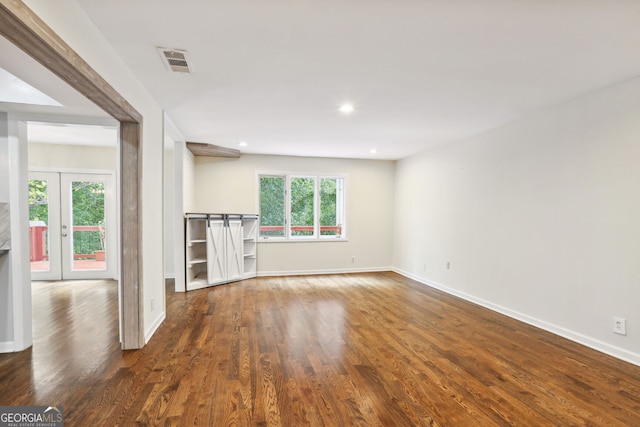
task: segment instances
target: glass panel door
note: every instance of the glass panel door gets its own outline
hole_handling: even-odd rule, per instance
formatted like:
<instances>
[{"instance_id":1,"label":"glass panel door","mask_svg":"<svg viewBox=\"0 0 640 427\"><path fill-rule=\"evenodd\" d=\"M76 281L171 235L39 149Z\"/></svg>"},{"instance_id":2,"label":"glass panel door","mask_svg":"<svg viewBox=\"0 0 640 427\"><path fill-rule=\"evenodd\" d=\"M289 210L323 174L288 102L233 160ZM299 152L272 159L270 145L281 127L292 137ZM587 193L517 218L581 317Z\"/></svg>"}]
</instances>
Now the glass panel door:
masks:
<instances>
[{"instance_id":1,"label":"glass panel door","mask_svg":"<svg viewBox=\"0 0 640 427\"><path fill-rule=\"evenodd\" d=\"M30 259L32 280L61 280L60 235L60 211L59 174L47 172L30 172L29 178Z\"/></svg>"},{"instance_id":2,"label":"glass panel door","mask_svg":"<svg viewBox=\"0 0 640 427\"><path fill-rule=\"evenodd\" d=\"M113 207L113 176L98 174L76 174L62 173L61 178L61 204L62 272L64 279L82 279L111 278L115 277L115 225L115 211Z\"/></svg>"}]
</instances>

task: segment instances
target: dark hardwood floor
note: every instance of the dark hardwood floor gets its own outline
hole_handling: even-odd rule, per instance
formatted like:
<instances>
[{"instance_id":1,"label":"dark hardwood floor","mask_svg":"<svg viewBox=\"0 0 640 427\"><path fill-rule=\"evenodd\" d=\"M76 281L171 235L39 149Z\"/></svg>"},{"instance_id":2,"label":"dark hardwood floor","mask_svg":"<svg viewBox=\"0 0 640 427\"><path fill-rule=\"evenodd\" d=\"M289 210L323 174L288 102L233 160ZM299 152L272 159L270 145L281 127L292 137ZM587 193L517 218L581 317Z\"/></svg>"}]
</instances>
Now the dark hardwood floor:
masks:
<instances>
[{"instance_id":1,"label":"dark hardwood floor","mask_svg":"<svg viewBox=\"0 0 640 427\"><path fill-rule=\"evenodd\" d=\"M115 282L34 283L34 348L15 354L0 354L0 405L64 405L66 426L194 425L205 426L249 425L404 426L422 425L459 426L519 425L524 426L640 426L640 367L634 366L411 281L393 273L261 278L180 294L167 287L167 319L144 349L131 352L118 349L117 294Z\"/></svg>"}]
</instances>

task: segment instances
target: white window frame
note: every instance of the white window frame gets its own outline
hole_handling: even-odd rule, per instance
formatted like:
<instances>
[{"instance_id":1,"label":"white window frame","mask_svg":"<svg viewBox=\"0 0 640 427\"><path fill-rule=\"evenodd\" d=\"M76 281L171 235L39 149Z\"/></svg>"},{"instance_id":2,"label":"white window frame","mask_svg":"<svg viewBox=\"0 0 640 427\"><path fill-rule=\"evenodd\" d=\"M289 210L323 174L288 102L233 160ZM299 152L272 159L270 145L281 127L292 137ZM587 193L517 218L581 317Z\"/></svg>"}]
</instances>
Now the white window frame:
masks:
<instances>
[{"instance_id":1,"label":"white window frame","mask_svg":"<svg viewBox=\"0 0 640 427\"><path fill-rule=\"evenodd\" d=\"M293 240L314 240L318 238L319 234L319 230L318 221L319 217L318 212L319 207L318 198L318 185L319 180L317 176L311 175L287 175L285 178L285 204L286 208L285 213L285 229L287 238ZM313 198L313 234L309 236L297 236L293 234L292 227L295 227L292 223L292 213L291 209L292 203L292 197L291 184L294 179L312 179L314 183Z\"/></svg>"},{"instance_id":2,"label":"white window frame","mask_svg":"<svg viewBox=\"0 0 640 427\"><path fill-rule=\"evenodd\" d=\"M258 211L261 212L260 187L260 179L263 177L273 177L284 178L285 182L285 229L284 236L261 236L259 231L259 241L264 242L282 242L347 241L347 176L344 174L319 174L297 173L265 172L257 172L257 187ZM312 236L296 236L292 235L291 224L291 181L295 178L310 178L314 179L314 231ZM341 180L342 186L339 190L336 202L336 210L342 221L340 235L321 235L320 230L320 188L322 179L336 179Z\"/></svg>"}]
</instances>

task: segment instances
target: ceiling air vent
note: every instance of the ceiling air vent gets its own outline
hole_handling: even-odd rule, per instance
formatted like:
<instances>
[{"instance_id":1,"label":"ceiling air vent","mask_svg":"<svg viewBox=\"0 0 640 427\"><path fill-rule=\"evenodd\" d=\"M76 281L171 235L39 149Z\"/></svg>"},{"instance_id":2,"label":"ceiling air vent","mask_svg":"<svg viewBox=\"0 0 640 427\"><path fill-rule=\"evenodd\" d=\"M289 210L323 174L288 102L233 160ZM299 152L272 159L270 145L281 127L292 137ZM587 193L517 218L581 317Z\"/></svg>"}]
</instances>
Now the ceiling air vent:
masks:
<instances>
[{"instance_id":1,"label":"ceiling air vent","mask_svg":"<svg viewBox=\"0 0 640 427\"><path fill-rule=\"evenodd\" d=\"M186 50L176 49L171 49L158 47L160 48L157 48L160 53L164 63L168 70L173 72L186 73L191 73L192 71L189 62L188 54Z\"/></svg>"}]
</instances>

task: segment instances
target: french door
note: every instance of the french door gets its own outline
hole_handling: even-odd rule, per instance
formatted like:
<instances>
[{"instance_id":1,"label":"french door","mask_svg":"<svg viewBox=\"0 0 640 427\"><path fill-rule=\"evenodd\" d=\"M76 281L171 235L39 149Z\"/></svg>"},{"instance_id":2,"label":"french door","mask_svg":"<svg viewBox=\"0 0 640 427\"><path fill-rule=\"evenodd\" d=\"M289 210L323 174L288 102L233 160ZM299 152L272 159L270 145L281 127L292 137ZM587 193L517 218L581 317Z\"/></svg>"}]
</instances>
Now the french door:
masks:
<instances>
[{"instance_id":1,"label":"french door","mask_svg":"<svg viewBox=\"0 0 640 427\"><path fill-rule=\"evenodd\" d=\"M115 278L117 270L116 252L115 181L113 174L83 173L30 172L29 183L31 280L62 280Z\"/></svg>"}]
</instances>

